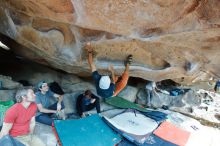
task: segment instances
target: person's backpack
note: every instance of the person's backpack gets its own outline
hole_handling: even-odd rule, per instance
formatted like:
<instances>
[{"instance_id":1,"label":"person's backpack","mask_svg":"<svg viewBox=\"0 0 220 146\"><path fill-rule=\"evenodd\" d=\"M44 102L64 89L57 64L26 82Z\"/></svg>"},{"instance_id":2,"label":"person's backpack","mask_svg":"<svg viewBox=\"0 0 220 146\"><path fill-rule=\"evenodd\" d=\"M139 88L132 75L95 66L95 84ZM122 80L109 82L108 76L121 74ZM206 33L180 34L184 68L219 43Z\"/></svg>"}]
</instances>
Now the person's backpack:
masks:
<instances>
[{"instance_id":1,"label":"person's backpack","mask_svg":"<svg viewBox=\"0 0 220 146\"><path fill-rule=\"evenodd\" d=\"M214 89L216 92L219 92L220 88L220 80L218 81L217 81L215 86Z\"/></svg>"},{"instance_id":2,"label":"person's backpack","mask_svg":"<svg viewBox=\"0 0 220 146\"><path fill-rule=\"evenodd\" d=\"M52 84L51 82L49 86L51 91L59 95L63 95L64 93L64 92L60 86L57 82L52 82Z\"/></svg>"}]
</instances>

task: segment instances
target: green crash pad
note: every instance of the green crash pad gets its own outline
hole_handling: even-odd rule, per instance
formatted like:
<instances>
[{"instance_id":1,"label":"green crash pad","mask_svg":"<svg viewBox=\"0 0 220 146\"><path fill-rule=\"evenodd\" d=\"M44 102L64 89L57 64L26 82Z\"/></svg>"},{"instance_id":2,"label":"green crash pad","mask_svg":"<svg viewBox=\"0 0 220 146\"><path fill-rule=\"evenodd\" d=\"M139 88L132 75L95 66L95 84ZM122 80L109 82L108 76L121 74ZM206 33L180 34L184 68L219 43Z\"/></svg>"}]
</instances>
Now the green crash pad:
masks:
<instances>
[{"instance_id":1,"label":"green crash pad","mask_svg":"<svg viewBox=\"0 0 220 146\"><path fill-rule=\"evenodd\" d=\"M13 105L14 105L14 101L10 100L6 101L0 101L0 126L2 126L5 114L6 111Z\"/></svg>"},{"instance_id":2,"label":"green crash pad","mask_svg":"<svg viewBox=\"0 0 220 146\"><path fill-rule=\"evenodd\" d=\"M105 99L105 102L110 105L120 108L130 108L138 110L143 112L147 112L148 110L142 107L142 106L129 101L121 97L117 96L113 97L110 97Z\"/></svg>"},{"instance_id":3,"label":"green crash pad","mask_svg":"<svg viewBox=\"0 0 220 146\"><path fill-rule=\"evenodd\" d=\"M57 134L62 145L63 146L113 146L121 141L121 137L117 134L107 125L106 124L98 114L96 114L88 117L76 120L55 120L54 122L54 126L56 130Z\"/></svg>"}]
</instances>

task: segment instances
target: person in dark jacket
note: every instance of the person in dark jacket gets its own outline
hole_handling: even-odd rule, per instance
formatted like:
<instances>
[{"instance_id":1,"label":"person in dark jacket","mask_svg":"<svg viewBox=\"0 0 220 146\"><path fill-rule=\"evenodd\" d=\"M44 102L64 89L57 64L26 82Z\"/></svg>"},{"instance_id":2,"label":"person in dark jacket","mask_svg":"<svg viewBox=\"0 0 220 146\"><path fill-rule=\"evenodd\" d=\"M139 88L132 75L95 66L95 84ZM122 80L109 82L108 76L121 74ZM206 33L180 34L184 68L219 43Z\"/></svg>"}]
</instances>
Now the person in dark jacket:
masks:
<instances>
[{"instance_id":1,"label":"person in dark jacket","mask_svg":"<svg viewBox=\"0 0 220 146\"><path fill-rule=\"evenodd\" d=\"M87 111L89 111L93 109L94 108L96 108L97 113L100 113L100 102L98 97L93 94L92 93L90 90L86 90L84 93L79 95L77 99L76 106L77 113L78 113L80 117L84 117L86 116L85 113Z\"/></svg>"}]
</instances>

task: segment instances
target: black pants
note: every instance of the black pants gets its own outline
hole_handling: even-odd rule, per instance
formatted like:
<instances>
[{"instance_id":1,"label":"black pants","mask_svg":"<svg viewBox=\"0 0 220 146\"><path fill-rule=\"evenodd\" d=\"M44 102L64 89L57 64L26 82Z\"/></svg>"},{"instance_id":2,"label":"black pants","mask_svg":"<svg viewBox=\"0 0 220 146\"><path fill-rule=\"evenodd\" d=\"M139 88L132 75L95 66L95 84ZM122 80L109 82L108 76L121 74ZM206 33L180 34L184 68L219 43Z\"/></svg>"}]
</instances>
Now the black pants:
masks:
<instances>
[{"instance_id":1,"label":"black pants","mask_svg":"<svg viewBox=\"0 0 220 146\"><path fill-rule=\"evenodd\" d=\"M84 105L81 98L79 97L78 97L76 106L77 112L79 115L80 116L81 116L83 112L92 110L94 108L96 108L97 113L100 113L100 103L99 98L94 98L96 99L95 102L88 105ZM84 108L84 111L83 110Z\"/></svg>"}]
</instances>

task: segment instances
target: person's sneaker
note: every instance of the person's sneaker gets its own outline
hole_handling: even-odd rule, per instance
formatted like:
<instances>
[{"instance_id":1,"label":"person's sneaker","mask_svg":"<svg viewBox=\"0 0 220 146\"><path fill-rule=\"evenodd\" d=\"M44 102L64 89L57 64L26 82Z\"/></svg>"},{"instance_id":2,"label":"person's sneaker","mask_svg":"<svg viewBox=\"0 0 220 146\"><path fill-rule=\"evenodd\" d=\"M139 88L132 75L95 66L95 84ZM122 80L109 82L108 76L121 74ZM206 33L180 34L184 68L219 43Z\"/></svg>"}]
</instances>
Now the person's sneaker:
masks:
<instances>
[{"instance_id":1,"label":"person's sneaker","mask_svg":"<svg viewBox=\"0 0 220 146\"><path fill-rule=\"evenodd\" d=\"M128 55L125 61L125 67L128 63L130 65L133 61L133 55L129 54L131 55Z\"/></svg>"},{"instance_id":2,"label":"person's sneaker","mask_svg":"<svg viewBox=\"0 0 220 146\"><path fill-rule=\"evenodd\" d=\"M163 104L162 109L167 110L169 109L169 107L165 105L164 106Z\"/></svg>"},{"instance_id":3,"label":"person's sneaker","mask_svg":"<svg viewBox=\"0 0 220 146\"><path fill-rule=\"evenodd\" d=\"M64 110L60 110L62 111L57 112L56 117L57 115L57 119L64 120L66 119L66 116Z\"/></svg>"},{"instance_id":4,"label":"person's sneaker","mask_svg":"<svg viewBox=\"0 0 220 146\"><path fill-rule=\"evenodd\" d=\"M92 114L85 114L85 117L88 117Z\"/></svg>"},{"instance_id":5,"label":"person's sneaker","mask_svg":"<svg viewBox=\"0 0 220 146\"><path fill-rule=\"evenodd\" d=\"M91 115L91 113L87 112L85 112L85 115L86 117Z\"/></svg>"},{"instance_id":6,"label":"person's sneaker","mask_svg":"<svg viewBox=\"0 0 220 146\"><path fill-rule=\"evenodd\" d=\"M102 117L103 117L102 113L98 113L99 116Z\"/></svg>"}]
</instances>

